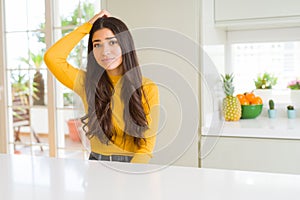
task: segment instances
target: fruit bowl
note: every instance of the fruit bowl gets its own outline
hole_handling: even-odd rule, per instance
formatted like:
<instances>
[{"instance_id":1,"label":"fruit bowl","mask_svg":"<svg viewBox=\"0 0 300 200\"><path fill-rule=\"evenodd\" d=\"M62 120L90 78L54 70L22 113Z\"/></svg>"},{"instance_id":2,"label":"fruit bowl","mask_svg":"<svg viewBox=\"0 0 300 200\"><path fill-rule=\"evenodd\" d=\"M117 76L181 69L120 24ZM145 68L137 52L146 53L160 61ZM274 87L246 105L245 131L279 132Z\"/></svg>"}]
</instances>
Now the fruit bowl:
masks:
<instances>
[{"instance_id":1,"label":"fruit bowl","mask_svg":"<svg viewBox=\"0 0 300 200\"><path fill-rule=\"evenodd\" d=\"M257 117L261 114L263 106L263 104L252 104L250 105L244 105L240 106L242 107L242 112L241 119L253 119Z\"/></svg>"}]
</instances>

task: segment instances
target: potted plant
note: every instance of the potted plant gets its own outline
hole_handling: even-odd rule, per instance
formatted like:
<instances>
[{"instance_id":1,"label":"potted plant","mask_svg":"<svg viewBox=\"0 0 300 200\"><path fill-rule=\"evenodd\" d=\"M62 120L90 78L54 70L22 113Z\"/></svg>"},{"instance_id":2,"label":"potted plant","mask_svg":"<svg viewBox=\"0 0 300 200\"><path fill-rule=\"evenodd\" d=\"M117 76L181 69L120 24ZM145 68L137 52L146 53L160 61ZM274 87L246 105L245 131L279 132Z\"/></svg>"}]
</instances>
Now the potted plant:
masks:
<instances>
[{"instance_id":1,"label":"potted plant","mask_svg":"<svg viewBox=\"0 0 300 200\"><path fill-rule=\"evenodd\" d=\"M23 101L29 101L30 91L35 89L34 86L31 88L30 87L30 82L27 74L21 74L20 70L18 73L19 74L13 73L11 73L11 80L12 98L13 102L15 98L21 99Z\"/></svg>"},{"instance_id":2,"label":"potted plant","mask_svg":"<svg viewBox=\"0 0 300 200\"><path fill-rule=\"evenodd\" d=\"M287 88L291 89L290 90L290 95L291 103L296 106L300 106L300 80L296 79L297 80L294 80L288 83Z\"/></svg>"},{"instance_id":3,"label":"potted plant","mask_svg":"<svg viewBox=\"0 0 300 200\"><path fill-rule=\"evenodd\" d=\"M27 120L27 116L26 119L24 117L28 110L24 109L24 105L29 105L29 90L30 92L29 85L29 81L26 76L26 74L21 74L20 72L17 74L12 73L11 75L11 79L12 83L11 82L12 96L12 104L14 108L12 109L13 121L13 122ZM20 139L18 135L16 135L15 141L20 141Z\"/></svg>"},{"instance_id":4,"label":"potted plant","mask_svg":"<svg viewBox=\"0 0 300 200\"><path fill-rule=\"evenodd\" d=\"M18 73L11 73L11 83L12 99L12 103L14 107L13 114L13 116L16 116L16 111L19 110L23 110L22 106L19 106L19 105L21 101L21 105L31 105L31 100L36 98L36 96L30 91L36 91L35 85L30 83L29 75L25 73L22 74L21 71L18 71ZM16 102L20 101L19 102L19 103Z\"/></svg>"},{"instance_id":5,"label":"potted plant","mask_svg":"<svg viewBox=\"0 0 300 200\"><path fill-rule=\"evenodd\" d=\"M277 112L275 108L275 104L273 100L271 98L269 101L269 105L268 114L269 118L276 118L276 112Z\"/></svg>"},{"instance_id":6,"label":"potted plant","mask_svg":"<svg viewBox=\"0 0 300 200\"><path fill-rule=\"evenodd\" d=\"M33 100L33 104L36 105L45 105L45 85L43 76L41 72L40 71L43 61L43 51L42 51L39 53L35 54L31 52L29 52L30 57L28 58L21 57L20 60L24 62L30 66L35 66L36 70L36 73L34 74L33 85L33 96L35 97Z\"/></svg>"},{"instance_id":7,"label":"potted plant","mask_svg":"<svg viewBox=\"0 0 300 200\"><path fill-rule=\"evenodd\" d=\"M79 142L81 141L80 132L82 124L80 119L76 118L72 119L69 119L67 122L69 132L69 136L71 140L75 142Z\"/></svg>"},{"instance_id":8,"label":"potted plant","mask_svg":"<svg viewBox=\"0 0 300 200\"><path fill-rule=\"evenodd\" d=\"M277 84L277 80L278 78L273 75L269 73L266 72L261 75L261 74L258 75L256 80L254 80L256 90L255 88L254 93L262 98L263 102L267 103L269 99L270 99L274 98L273 91L272 92L273 87Z\"/></svg>"},{"instance_id":9,"label":"potted plant","mask_svg":"<svg viewBox=\"0 0 300 200\"><path fill-rule=\"evenodd\" d=\"M29 79L28 74L21 74L20 70L17 75L16 73L11 73L11 78L12 100L12 113L13 121L14 137L14 142L21 142L20 133L21 127L30 127L30 133L32 133L37 143L40 143L40 140L38 136L31 125L30 108L30 97L31 91L35 91L34 85L31 85ZM14 145L15 153L19 153L21 152L15 149L16 145ZM43 151L43 147L41 145L40 147L41 151Z\"/></svg>"},{"instance_id":10,"label":"potted plant","mask_svg":"<svg viewBox=\"0 0 300 200\"><path fill-rule=\"evenodd\" d=\"M287 107L287 115L289 119L292 119L296 118L296 109L295 111L294 106L290 105L289 105Z\"/></svg>"},{"instance_id":11,"label":"potted plant","mask_svg":"<svg viewBox=\"0 0 300 200\"><path fill-rule=\"evenodd\" d=\"M273 75L269 73L265 72L262 76L260 75L258 75L257 80L254 81L256 89L273 89L271 88L277 84L277 80L278 78Z\"/></svg>"},{"instance_id":12,"label":"potted plant","mask_svg":"<svg viewBox=\"0 0 300 200\"><path fill-rule=\"evenodd\" d=\"M17 74L13 74L12 72L11 76L12 84L11 83L12 91L13 96L17 95L28 94L29 94L29 82L26 78L26 74L21 74L20 72Z\"/></svg>"}]
</instances>

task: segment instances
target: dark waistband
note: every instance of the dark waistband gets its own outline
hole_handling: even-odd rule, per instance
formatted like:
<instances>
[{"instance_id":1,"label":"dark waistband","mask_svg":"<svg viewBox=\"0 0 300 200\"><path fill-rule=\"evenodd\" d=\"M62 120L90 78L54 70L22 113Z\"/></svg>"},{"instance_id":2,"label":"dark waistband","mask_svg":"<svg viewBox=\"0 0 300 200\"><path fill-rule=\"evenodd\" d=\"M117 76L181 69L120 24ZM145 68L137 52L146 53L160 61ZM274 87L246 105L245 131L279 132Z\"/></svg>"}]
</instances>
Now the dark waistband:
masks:
<instances>
[{"instance_id":1,"label":"dark waistband","mask_svg":"<svg viewBox=\"0 0 300 200\"><path fill-rule=\"evenodd\" d=\"M91 152L90 155L89 160L94 160L111 161L126 162L130 162L133 157L133 156L116 155L104 155L93 152Z\"/></svg>"}]
</instances>

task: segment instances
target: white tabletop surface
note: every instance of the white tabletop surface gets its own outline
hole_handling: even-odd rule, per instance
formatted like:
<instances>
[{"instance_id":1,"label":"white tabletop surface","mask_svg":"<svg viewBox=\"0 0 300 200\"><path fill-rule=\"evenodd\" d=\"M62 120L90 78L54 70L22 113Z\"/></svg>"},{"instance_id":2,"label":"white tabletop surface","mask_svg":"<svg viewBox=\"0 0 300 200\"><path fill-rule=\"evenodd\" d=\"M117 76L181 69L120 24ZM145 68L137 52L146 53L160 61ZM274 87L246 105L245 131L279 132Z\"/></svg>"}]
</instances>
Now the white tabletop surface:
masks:
<instances>
[{"instance_id":1,"label":"white tabletop surface","mask_svg":"<svg viewBox=\"0 0 300 200\"><path fill-rule=\"evenodd\" d=\"M208 132L208 128L204 127L202 130L202 135L207 136L240 137L257 138L280 139L287 139L300 140L300 118L293 119L289 119L285 117L279 117L275 119L270 119L264 116L260 116L255 119L242 119L238 121L232 122L223 122L222 126L218 131L212 132Z\"/></svg>"},{"instance_id":2,"label":"white tabletop surface","mask_svg":"<svg viewBox=\"0 0 300 200\"><path fill-rule=\"evenodd\" d=\"M151 165L110 162L87 161L41 157L34 157L19 155L6 155L0 154L0 199L7 200L53 200L102 199L107 200L114 199L131 200L135 199L144 200L149 199L153 200L170 199L190 200L190 199L213 200L219 199L226 200L234 200L238 199L245 200L300 200L300 175L277 174L254 172L222 170L184 167Z\"/></svg>"}]
</instances>

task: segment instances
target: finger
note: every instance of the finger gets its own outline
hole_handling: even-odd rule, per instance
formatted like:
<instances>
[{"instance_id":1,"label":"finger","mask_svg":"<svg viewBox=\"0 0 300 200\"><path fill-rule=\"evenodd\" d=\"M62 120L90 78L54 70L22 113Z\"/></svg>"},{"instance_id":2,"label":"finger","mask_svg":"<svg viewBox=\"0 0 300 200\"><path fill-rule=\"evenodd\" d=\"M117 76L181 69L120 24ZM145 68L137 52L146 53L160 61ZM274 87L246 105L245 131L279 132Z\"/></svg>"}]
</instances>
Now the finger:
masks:
<instances>
[{"instance_id":1,"label":"finger","mask_svg":"<svg viewBox=\"0 0 300 200\"><path fill-rule=\"evenodd\" d=\"M101 10L99 13L95 14L93 18L88 21L92 24L98 19L102 17L111 17L111 15L108 11L104 10Z\"/></svg>"},{"instance_id":2,"label":"finger","mask_svg":"<svg viewBox=\"0 0 300 200\"><path fill-rule=\"evenodd\" d=\"M111 15L108 11L104 10L101 10L100 14L99 12L99 17L111 17Z\"/></svg>"}]
</instances>

